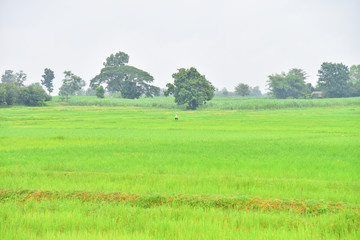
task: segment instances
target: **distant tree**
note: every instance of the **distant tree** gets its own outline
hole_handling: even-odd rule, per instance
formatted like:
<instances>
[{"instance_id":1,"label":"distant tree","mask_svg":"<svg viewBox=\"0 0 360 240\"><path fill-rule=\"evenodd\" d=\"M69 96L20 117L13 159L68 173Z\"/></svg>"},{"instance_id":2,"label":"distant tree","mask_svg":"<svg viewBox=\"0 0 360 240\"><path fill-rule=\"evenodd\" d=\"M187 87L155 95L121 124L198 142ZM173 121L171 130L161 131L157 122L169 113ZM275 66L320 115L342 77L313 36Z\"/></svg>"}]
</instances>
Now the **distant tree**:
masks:
<instances>
[{"instance_id":1,"label":"distant tree","mask_svg":"<svg viewBox=\"0 0 360 240\"><path fill-rule=\"evenodd\" d=\"M91 88L95 89L102 84L106 84L108 92L113 92L115 93L120 92L123 98L127 98L132 99L138 98L142 95L145 95L147 97L152 97L160 94L160 88L150 85L154 79L150 74L144 71L134 67L126 65L124 65L128 63L129 57L126 53L122 52L118 52L118 53L110 55L103 64L105 66L101 70L100 74L96 76L91 80L90 85Z\"/></svg>"},{"instance_id":2,"label":"distant tree","mask_svg":"<svg viewBox=\"0 0 360 240\"><path fill-rule=\"evenodd\" d=\"M284 72L280 74L274 74L269 76L268 84L270 92L270 94L277 98L283 98L281 99L290 98L303 98L307 96L310 92L308 87L305 82L307 76L304 70L295 68L291 69L286 75Z\"/></svg>"},{"instance_id":3,"label":"distant tree","mask_svg":"<svg viewBox=\"0 0 360 240\"><path fill-rule=\"evenodd\" d=\"M340 97L346 97L350 95L349 90L349 81L350 77L349 74L349 70L347 66L341 63L335 63L323 62L321 67L318 71L318 88L323 92L325 97L333 98Z\"/></svg>"},{"instance_id":4,"label":"distant tree","mask_svg":"<svg viewBox=\"0 0 360 240\"><path fill-rule=\"evenodd\" d=\"M2 75L1 80L4 83L12 83L16 85L16 87L20 88L24 86L24 81L26 81L26 78L27 76L22 70L16 73L15 73L11 70L5 70L5 73Z\"/></svg>"},{"instance_id":5,"label":"distant tree","mask_svg":"<svg viewBox=\"0 0 360 240\"><path fill-rule=\"evenodd\" d=\"M260 86L256 86L254 87L250 87L250 94L248 95L255 97L261 97L262 95L261 91L259 87Z\"/></svg>"},{"instance_id":6,"label":"distant tree","mask_svg":"<svg viewBox=\"0 0 360 240\"><path fill-rule=\"evenodd\" d=\"M215 89L213 85L202 75L193 67L189 69L180 68L178 72L173 74L174 84L170 83L167 84L167 89L164 93L166 97L171 94L175 96L175 101L178 105L188 103L187 109L196 109L200 105L204 104L209 101L213 98Z\"/></svg>"},{"instance_id":7,"label":"distant tree","mask_svg":"<svg viewBox=\"0 0 360 240\"><path fill-rule=\"evenodd\" d=\"M40 85L39 83L35 83L25 87L21 88L19 98L19 103L29 106L41 106L45 105L45 101L49 101L51 98Z\"/></svg>"},{"instance_id":8,"label":"distant tree","mask_svg":"<svg viewBox=\"0 0 360 240\"><path fill-rule=\"evenodd\" d=\"M221 91L222 95L224 96L228 96L229 95L229 91L225 88L224 87Z\"/></svg>"},{"instance_id":9,"label":"distant tree","mask_svg":"<svg viewBox=\"0 0 360 240\"><path fill-rule=\"evenodd\" d=\"M45 86L49 93L50 95L53 91L53 79L55 78L54 73L51 69L47 68L45 68L44 71L44 75L42 75L41 85Z\"/></svg>"},{"instance_id":10,"label":"distant tree","mask_svg":"<svg viewBox=\"0 0 360 240\"><path fill-rule=\"evenodd\" d=\"M16 76L13 71L14 70L5 70L5 73L2 75L1 80L2 83L15 83L16 81Z\"/></svg>"},{"instance_id":11,"label":"distant tree","mask_svg":"<svg viewBox=\"0 0 360 240\"><path fill-rule=\"evenodd\" d=\"M105 91L103 87L104 86L98 86L100 87L96 88L96 96L99 98L104 98Z\"/></svg>"},{"instance_id":12,"label":"distant tree","mask_svg":"<svg viewBox=\"0 0 360 240\"><path fill-rule=\"evenodd\" d=\"M62 86L60 88L59 94L60 96L64 96L66 99L67 104L68 102L69 96L73 95L74 93L82 88L82 84L84 81L78 76L77 76L70 71L65 71L64 73L65 77L64 77Z\"/></svg>"},{"instance_id":13,"label":"distant tree","mask_svg":"<svg viewBox=\"0 0 360 240\"><path fill-rule=\"evenodd\" d=\"M0 106L3 105L7 104L6 103L6 90L4 86L4 83L0 83Z\"/></svg>"},{"instance_id":14,"label":"distant tree","mask_svg":"<svg viewBox=\"0 0 360 240\"><path fill-rule=\"evenodd\" d=\"M85 92L85 96L96 96L96 90L95 90L90 87L86 89Z\"/></svg>"},{"instance_id":15,"label":"distant tree","mask_svg":"<svg viewBox=\"0 0 360 240\"><path fill-rule=\"evenodd\" d=\"M235 88L235 91L237 95L244 96L248 96L250 93L250 89L249 85L243 83L239 83Z\"/></svg>"},{"instance_id":16,"label":"distant tree","mask_svg":"<svg viewBox=\"0 0 360 240\"><path fill-rule=\"evenodd\" d=\"M315 89L312 85L311 83L308 83L306 84L307 88L309 93L310 91L310 93L314 91L315 91Z\"/></svg>"},{"instance_id":17,"label":"distant tree","mask_svg":"<svg viewBox=\"0 0 360 240\"><path fill-rule=\"evenodd\" d=\"M18 88L24 87L24 82L26 81L27 75L22 71L20 71L16 73L16 81L15 83Z\"/></svg>"},{"instance_id":18,"label":"distant tree","mask_svg":"<svg viewBox=\"0 0 360 240\"><path fill-rule=\"evenodd\" d=\"M353 65L350 67L349 76L351 82L360 82L360 64L358 65Z\"/></svg>"},{"instance_id":19,"label":"distant tree","mask_svg":"<svg viewBox=\"0 0 360 240\"><path fill-rule=\"evenodd\" d=\"M2 93L3 94L2 99L5 100L3 103L5 102L8 106L12 105L16 103L19 96L19 88L13 82L11 83L1 83Z\"/></svg>"},{"instance_id":20,"label":"distant tree","mask_svg":"<svg viewBox=\"0 0 360 240\"><path fill-rule=\"evenodd\" d=\"M350 68L349 76L350 80L349 86L350 88L350 96L355 97L360 96L360 64L358 65L352 65Z\"/></svg>"}]
</instances>

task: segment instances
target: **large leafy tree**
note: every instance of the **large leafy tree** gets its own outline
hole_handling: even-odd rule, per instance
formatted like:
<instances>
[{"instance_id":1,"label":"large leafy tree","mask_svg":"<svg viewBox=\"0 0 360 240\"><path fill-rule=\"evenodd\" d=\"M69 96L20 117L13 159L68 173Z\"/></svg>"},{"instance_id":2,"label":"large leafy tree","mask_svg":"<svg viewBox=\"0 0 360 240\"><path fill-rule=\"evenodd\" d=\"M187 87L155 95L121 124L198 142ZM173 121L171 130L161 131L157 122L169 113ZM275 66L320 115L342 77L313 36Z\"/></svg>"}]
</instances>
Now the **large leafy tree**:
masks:
<instances>
[{"instance_id":1,"label":"large leafy tree","mask_svg":"<svg viewBox=\"0 0 360 240\"><path fill-rule=\"evenodd\" d=\"M304 70L300 69L293 68L287 73L276 74L270 75L268 81L268 85L270 92L274 97L283 99L288 98L302 98L309 94L311 89L306 85L305 80L307 76Z\"/></svg>"},{"instance_id":2,"label":"large leafy tree","mask_svg":"<svg viewBox=\"0 0 360 240\"><path fill-rule=\"evenodd\" d=\"M50 95L53 90L53 79L55 78L54 73L51 69L47 68L45 68L44 71L44 75L42 75L43 80L42 78L41 83L41 84L46 87L47 91L48 89L48 91Z\"/></svg>"},{"instance_id":3,"label":"large leafy tree","mask_svg":"<svg viewBox=\"0 0 360 240\"><path fill-rule=\"evenodd\" d=\"M341 63L323 62L321 67L318 71L318 88L323 91L325 97L335 98L338 97L345 97L349 96L349 70L347 66Z\"/></svg>"},{"instance_id":4,"label":"large leafy tree","mask_svg":"<svg viewBox=\"0 0 360 240\"><path fill-rule=\"evenodd\" d=\"M235 91L237 95L244 96L248 96L250 93L250 89L249 85L243 83L239 83L235 88Z\"/></svg>"},{"instance_id":5,"label":"large leafy tree","mask_svg":"<svg viewBox=\"0 0 360 240\"><path fill-rule=\"evenodd\" d=\"M81 77L78 76L74 74L70 71L65 71L64 73L65 77L64 77L62 86L60 88L59 94L60 96L64 96L66 99L67 104L68 102L69 96L73 95L82 88L84 82Z\"/></svg>"},{"instance_id":6,"label":"large leafy tree","mask_svg":"<svg viewBox=\"0 0 360 240\"><path fill-rule=\"evenodd\" d=\"M126 53L122 52L118 52L118 53L110 55L103 64L105 66L101 70L100 74L96 76L92 79L90 83L90 87L94 89L98 88L100 85L105 84L108 91L113 92L120 92L122 97L132 99L138 98L142 95L145 95L147 97L152 97L160 94L160 89L157 87L151 85L154 79L150 74L144 71L134 67L126 65L128 63L129 57Z\"/></svg>"},{"instance_id":7,"label":"large leafy tree","mask_svg":"<svg viewBox=\"0 0 360 240\"><path fill-rule=\"evenodd\" d=\"M194 109L212 99L214 95L215 87L202 75L193 67L189 69L182 68L178 70L178 72L173 74L174 84L170 83L167 84L167 89L164 93L166 97L171 94L175 96L175 102L180 105L186 103L188 104L187 109Z\"/></svg>"}]
</instances>

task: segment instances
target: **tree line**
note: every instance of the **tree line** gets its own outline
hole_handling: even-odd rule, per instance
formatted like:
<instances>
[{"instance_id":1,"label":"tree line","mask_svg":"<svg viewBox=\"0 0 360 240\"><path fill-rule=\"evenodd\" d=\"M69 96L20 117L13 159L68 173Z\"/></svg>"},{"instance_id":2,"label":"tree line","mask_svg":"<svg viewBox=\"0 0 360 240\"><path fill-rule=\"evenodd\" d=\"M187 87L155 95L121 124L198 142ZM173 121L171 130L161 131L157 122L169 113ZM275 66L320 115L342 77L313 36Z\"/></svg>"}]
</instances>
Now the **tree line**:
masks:
<instances>
[{"instance_id":1,"label":"tree line","mask_svg":"<svg viewBox=\"0 0 360 240\"><path fill-rule=\"evenodd\" d=\"M82 89L86 84L84 80L70 71L65 71L59 91L62 100L68 102L70 96L77 95L95 95L100 98L104 98L106 92L121 98L135 99L141 96L150 97L159 96L161 92L160 88L152 85L154 78L147 72L129 65L129 55L123 52L118 52L107 57L99 74L90 80L90 87L86 90ZM270 92L267 94L280 99L291 98L331 97L341 97L360 96L360 65L354 65L349 68L341 63L332 63L324 62L318 72L319 79L315 87L310 83L305 82L308 76L304 70L295 68L289 70L288 73L274 74L268 76L267 85ZM231 93L225 88L220 91L213 86L208 80L193 67L188 69L182 68L172 75L175 83L168 83L163 91L164 96L174 95L176 104L187 104L187 109L194 109L212 99L215 95L229 96L233 95L248 96L263 96L258 86L252 87L244 83L239 83L235 88L235 92ZM50 95L53 91L54 72L46 67L40 83L23 86L27 75L22 71L15 73L11 70L6 70L1 78L0 89L0 105L22 104L32 106L41 106L51 99Z\"/></svg>"},{"instance_id":2,"label":"tree line","mask_svg":"<svg viewBox=\"0 0 360 240\"><path fill-rule=\"evenodd\" d=\"M317 85L313 87L311 83L306 83L305 81L308 77L305 71L301 69L294 68L288 71L288 73L274 74L270 75L267 82L270 92L269 92L273 97L282 99L291 98L305 98L320 97L331 98L354 97L360 96L360 65L352 65L349 69L346 65L339 63L323 62L318 72L318 78Z\"/></svg>"}]
</instances>

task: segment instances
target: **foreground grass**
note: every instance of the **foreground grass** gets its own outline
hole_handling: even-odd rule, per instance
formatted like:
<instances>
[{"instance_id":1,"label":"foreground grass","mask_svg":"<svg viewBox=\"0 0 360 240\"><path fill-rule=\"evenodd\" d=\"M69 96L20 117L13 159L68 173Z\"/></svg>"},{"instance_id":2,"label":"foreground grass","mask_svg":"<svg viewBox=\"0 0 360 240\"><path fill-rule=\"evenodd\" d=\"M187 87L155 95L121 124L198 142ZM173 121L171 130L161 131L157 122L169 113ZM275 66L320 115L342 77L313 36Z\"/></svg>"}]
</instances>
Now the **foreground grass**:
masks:
<instances>
[{"instance_id":1,"label":"foreground grass","mask_svg":"<svg viewBox=\"0 0 360 240\"><path fill-rule=\"evenodd\" d=\"M173 110L153 108L83 106L79 107L56 106L44 108L26 108L20 107L0 109L0 189L13 197L0 198L0 233L5 239L22 238L97 238L101 236L105 238L193 238L212 239L227 238L262 239L266 238L301 239L355 239L359 237L360 171L360 110L359 106L270 110L223 111L219 110L179 111L179 121L173 121ZM308 210L318 205L321 214L306 214L310 211L297 211L293 206L280 211L272 209L237 207L217 207L215 198L223 204L231 204L235 198L238 205L251 199L265 199L270 205L278 201L284 204L305 202ZM85 201L81 198L65 197L80 191L94 194L107 195L116 193L145 196L142 200L161 204L134 204L118 201ZM185 196L189 199L205 198L198 204L168 204L168 199L175 196ZM22 202L22 194L45 192L61 197L46 197L40 201L34 197ZM340 204L342 210L332 211L334 204Z\"/></svg>"},{"instance_id":2,"label":"foreground grass","mask_svg":"<svg viewBox=\"0 0 360 240\"><path fill-rule=\"evenodd\" d=\"M0 210L1 221L0 228L0 235L5 239L355 239L359 239L359 213L351 211L344 211L337 214L305 215L289 212L270 212L209 208L182 206L177 207L159 206L150 208L134 207L121 203L89 202L85 203L78 200L70 199L56 200L30 201L20 204L12 202L2 202Z\"/></svg>"}]
</instances>

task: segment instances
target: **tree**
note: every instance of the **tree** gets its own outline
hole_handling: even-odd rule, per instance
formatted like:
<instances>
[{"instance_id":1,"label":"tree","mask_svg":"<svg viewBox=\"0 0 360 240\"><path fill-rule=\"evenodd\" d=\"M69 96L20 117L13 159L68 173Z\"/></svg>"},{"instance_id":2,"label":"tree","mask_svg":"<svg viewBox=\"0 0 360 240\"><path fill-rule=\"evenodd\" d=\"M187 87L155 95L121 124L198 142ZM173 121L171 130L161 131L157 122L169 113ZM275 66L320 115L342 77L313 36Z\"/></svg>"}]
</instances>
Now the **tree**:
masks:
<instances>
[{"instance_id":1,"label":"tree","mask_svg":"<svg viewBox=\"0 0 360 240\"><path fill-rule=\"evenodd\" d=\"M210 82L193 67L189 69L180 68L178 72L173 74L174 84L168 83L167 88L164 93L166 97L171 94L175 96L175 102L180 105L186 103L188 104L187 109L196 109L200 105L204 104L212 99L214 95L215 88Z\"/></svg>"},{"instance_id":2,"label":"tree","mask_svg":"<svg viewBox=\"0 0 360 240\"><path fill-rule=\"evenodd\" d=\"M250 89L249 85L243 83L239 83L235 88L236 95L237 94L241 96L248 96L250 93Z\"/></svg>"},{"instance_id":3,"label":"tree","mask_svg":"<svg viewBox=\"0 0 360 240\"><path fill-rule=\"evenodd\" d=\"M24 82L26 81L27 75L22 71L20 71L16 73L16 79L15 83L18 88L24 87Z\"/></svg>"},{"instance_id":4,"label":"tree","mask_svg":"<svg viewBox=\"0 0 360 240\"><path fill-rule=\"evenodd\" d=\"M103 87L104 86L98 86L100 87L96 88L96 96L99 98L104 98L104 95L105 91Z\"/></svg>"},{"instance_id":5,"label":"tree","mask_svg":"<svg viewBox=\"0 0 360 240\"><path fill-rule=\"evenodd\" d=\"M44 75L42 75L42 77L41 84L46 87L47 91L48 89L49 94L51 94L53 90L53 79L55 78L54 73L51 69L47 68L45 68L44 71Z\"/></svg>"},{"instance_id":6,"label":"tree","mask_svg":"<svg viewBox=\"0 0 360 240\"><path fill-rule=\"evenodd\" d=\"M224 96L228 96L229 95L229 91L225 88L224 87L221 91L222 95Z\"/></svg>"},{"instance_id":7,"label":"tree","mask_svg":"<svg viewBox=\"0 0 360 240\"><path fill-rule=\"evenodd\" d=\"M358 65L352 65L350 68L349 76L350 80L350 96L355 97L360 96L360 64Z\"/></svg>"},{"instance_id":8,"label":"tree","mask_svg":"<svg viewBox=\"0 0 360 240\"><path fill-rule=\"evenodd\" d=\"M2 83L15 83L16 81L16 76L13 72L12 70L5 70L5 73L2 75L1 80Z\"/></svg>"},{"instance_id":9,"label":"tree","mask_svg":"<svg viewBox=\"0 0 360 240\"><path fill-rule=\"evenodd\" d=\"M3 94L4 94L2 98L3 98L4 102L9 106L14 104L16 103L19 96L19 88L13 82L11 83L2 83L1 86Z\"/></svg>"},{"instance_id":10,"label":"tree","mask_svg":"<svg viewBox=\"0 0 360 240\"><path fill-rule=\"evenodd\" d=\"M254 87L250 87L250 94L248 95L255 97L261 97L262 95L261 91L259 87L260 86L256 86Z\"/></svg>"},{"instance_id":11,"label":"tree","mask_svg":"<svg viewBox=\"0 0 360 240\"><path fill-rule=\"evenodd\" d=\"M40 85L41 84L36 83L29 86L22 88L19 97L19 103L21 103L28 106L41 106L45 105L45 101L49 101L51 98Z\"/></svg>"},{"instance_id":12,"label":"tree","mask_svg":"<svg viewBox=\"0 0 360 240\"><path fill-rule=\"evenodd\" d=\"M347 66L341 63L335 63L323 62L321 67L318 71L318 88L323 92L325 97L335 98L338 97L345 97L349 96L349 81L350 77L349 74L349 70Z\"/></svg>"},{"instance_id":13,"label":"tree","mask_svg":"<svg viewBox=\"0 0 360 240\"><path fill-rule=\"evenodd\" d=\"M283 71L281 74L274 74L269 76L268 84L270 92L270 94L277 98L285 99L286 98L301 98L306 97L307 94L310 94L310 91L308 87L305 82L307 76L304 70L295 68L291 69L286 75Z\"/></svg>"},{"instance_id":14,"label":"tree","mask_svg":"<svg viewBox=\"0 0 360 240\"><path fill-rule=\"evenodd\" d=\"M77 76L70 71L66 71L64 72L65 78L63 79L63 83L61 87L60 88L59 95L67 97L66 98L66 102L68 103L69 96L73 95L76 91L80 90L84 81L78 76Z\"/></svg>"},{"instance_id":15,"label":"tree","mask_svg":"<svg viewBox=\"0 0 360 240\"><path fill-rule=\"evenodd\" d=\"M358 65L353 65L350 67L349 76L351 82L360 82L360 64Z\"/></svg>"},{"instance_id":16,"label":"tree","mask_svg":"<svg viewBox=\"0 0 360 240\"><path fill-rule=\"evenodd\" d=\"M154 78L148 73L132 66L124 65L128 63L129 57L126 53L122 52L118 52L118 53L110 55L103 64L105 66L101 70L100 74L96 76L91 80L90 85L94 90L102 84L106 84L106 87L109 92L120 92L123 98L127 98L132 99L138 98L142 95L145 95L147 97L152 97L160 93L160 88L150 85L149 83L153 82Z\"/></svg>"},{"instance_id":17,"label":"tree","mask_svg":"<svg viewBox=\"0 0 360 240\"><path fill-rule=\"evenodd\" d=\"M24 81L26 81L27 76L22 70L16 73L15 73L11 70L5 70L5 73L2 75L1 80L4 83L12 83L16 85L16 87L20 88L24 86Z\"/></svg>"},{"instance_id":18,"label":"tree","mask_svg":"<svg viewBox=\"0 0 360 240\"><path fill-rule=\"evenodd\" d=\"M3 83L0 83L0 106L6 104L6 90Z\"/></svg>"}]
</instances>

